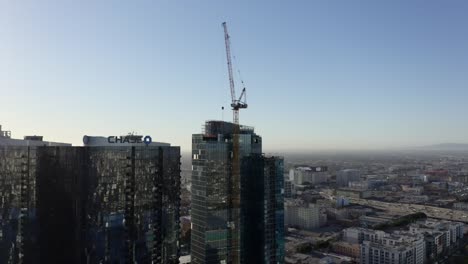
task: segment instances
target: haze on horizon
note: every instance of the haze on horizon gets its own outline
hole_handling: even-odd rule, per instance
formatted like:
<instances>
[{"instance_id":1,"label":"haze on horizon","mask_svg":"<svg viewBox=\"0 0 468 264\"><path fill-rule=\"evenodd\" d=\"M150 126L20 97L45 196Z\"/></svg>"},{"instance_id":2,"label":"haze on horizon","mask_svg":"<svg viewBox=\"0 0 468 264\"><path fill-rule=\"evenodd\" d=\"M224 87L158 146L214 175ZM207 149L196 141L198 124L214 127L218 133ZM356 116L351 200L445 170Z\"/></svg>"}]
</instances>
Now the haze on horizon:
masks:
<instances>
[{"instance_id":1,"label":"haze on horizon","mask_svg":"<svg viewBox=\"0 0 468 264\"><path fill-rule=\"evenodd\" d=\"M299 1L285 5L283 1L183 1L62 1L56 0L30 1L1 1L0 6L0 102L2 109L0 124L16 138L32 134L43 135L46 140L69 142L79 146L83 135L117 135L134 131L152 136L154 140L180 145L185 152L191 149L191 134L199 133L205 120L222 119L221 106L225 106L224 121L232 120L223 35L221 23L227 21L232 41L235 69L240 69L247 87L248 109L240 112L241 124L252 125L263 138L265 151L343 149L394 149L443 143L468 143L467 103L468 63L468 3L463 1L361 1L357 4L343 1Z\"/></svg>"}]
</instances>

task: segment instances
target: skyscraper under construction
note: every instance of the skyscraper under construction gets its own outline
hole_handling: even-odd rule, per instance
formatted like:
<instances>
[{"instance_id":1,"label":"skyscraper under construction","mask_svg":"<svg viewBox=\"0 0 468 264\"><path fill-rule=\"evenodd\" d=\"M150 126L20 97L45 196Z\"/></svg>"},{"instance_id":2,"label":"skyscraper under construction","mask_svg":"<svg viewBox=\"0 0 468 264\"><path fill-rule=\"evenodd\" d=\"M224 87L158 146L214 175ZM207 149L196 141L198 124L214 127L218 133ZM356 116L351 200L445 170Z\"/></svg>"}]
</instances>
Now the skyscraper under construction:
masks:
<instances>
[{"instance_id":1,"label":"skyscraper under construction","mask_svg":"<svg viewBox=\"0 0 468 264\"><path fill-rule=\"evenodd\" d=\"M262 154L262 138L254 132L252 127L240 126L236 128L237 124L221 121L206 121L202 134L193 134L192 139L192 206L191 210L192 228L191 255L193 264L207 263L274 263L281 262L284 257L283 226L283 203L282 199L283 177L283 160L277 157L265 158ZM234 165L233 143L235 131L238 131L240 175L238 182L233 182ZM249 252L250 241L260 242ZM240 204L232 201L236 195L240 196Z\"/></svg>"}]
</instances>

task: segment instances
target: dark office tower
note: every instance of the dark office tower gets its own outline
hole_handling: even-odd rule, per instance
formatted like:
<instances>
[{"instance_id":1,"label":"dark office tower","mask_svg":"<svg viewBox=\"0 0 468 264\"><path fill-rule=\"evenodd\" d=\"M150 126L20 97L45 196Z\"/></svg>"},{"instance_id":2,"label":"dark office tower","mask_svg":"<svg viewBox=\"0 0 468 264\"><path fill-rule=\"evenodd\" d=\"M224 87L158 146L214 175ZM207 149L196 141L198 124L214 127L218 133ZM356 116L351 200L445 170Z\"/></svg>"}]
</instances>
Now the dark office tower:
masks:
<instances>
[{"instance_id":1,"label":"dark office tower","mask_svg":"<svg viewBox=\"0 0 468 264\"><path fill-rule=\"evenodd\" d=\"M40 233L37 206L36 167L37 163L36 156L36 146L70 146L72 144L44 141L42 136L27 136L22 139L13 139L10 131L3 131L0 124L0 263L38 263L40 249L38 241Z\"/></svg>"},{"instance_id":2,"label":"dark office tower","mask_svg":"<svg viewBox=\"0 0 468 264\"><path fill-rule=\"evenodd\" d=\"M22 185L8 187L8 183L2 182L2 216L0 220L2 229L0 263L21 263L16 259L23 258L25 263L178 263L179 212L180 198L180 151L178 147L162 146L114 147L110 146L84 147L46 147L30 149L25 147L15 148L8 147L0 149L0 158L7 157L8 160L0 159L0 173L8 172L9 178ZM22 176L29 166L29 183L25 184ZM23 187L28 198L20 198ZM21 204L23 200L29 201L27 206ZM22 225L15 223L21 221L26 223Z\"/></svg>"},{"instance_id":3,"label":"dark office tower","mask_svg":"<svg viewBox=\"0 0 468 264\"><path fill-rule=\"evenodd\" d=\"M83 199L86 195L84 186L87 176L87 172L88 158L83 148L63 147L37 147L36 152L37 172L36 177L37 183L36 187L37 195L37 212L39 228L39 232L38 243L40 248L39 263L78 263L82 262L86 259L81 256L82 249L85 248L84 239L82 232L86 227L86 213L83 209Z\"/></svg>"},{"instance_id":4,"label":"dark office tower","mask_svg":"<svg viewBox=\"0 0 468 264\"><path fill-rule=\"evenodd\" d=\"M269 264L284 263L284 218L283 193L284 178L283 173L284 167L283 162L283 158L277 157L266 157L262 155L255 154L242 159L241 174L241 263L262 263Z\"/></svg>"},{"instance_id":5,"label":"dark office tower","mask_svg":"<svg viewBox=\"0 0 468 264\"><path fill-rule=\"evenodd\" d=\"M28 147L8 147L0 146L0 263L32 263L37 260L39 249L37 242L38 236L38 224L36 212L37 202L35 192L35 154L34 150Z\"/></svg>"},{"instance_id":6,"label":"dark office tower","mask_svg":"<svg viewBox=\"0 0 468 264\"><path fill-rule=\"evenodd\" d=\"M281 196L282 180L277 180L276 176L283 178L282 163L278 158L274 166L269 165L274 162L261 156L262 148L261 137L255 134L253 128L241 126L239 130L240 154L241 161L249 157L245 162L241 162L241 180L237 186L230 186L233 160L233 138L234 124L220 121L207 121L203 134L194 134L192 138L192 207L191 211L192 227L191 255L193 264L208 263L231 263L230 253L235 252L240 255L243 263L270 263L265 261L271 258L270 246L275 248L278 243L282 245L282 231L278 234L281 240L271 239L274 228L282 226L282 205L268 201L267 205L272 207L268 214L259 202L265 198L276 199L281 203ZM267 247L268 252L264 253L264 249L257 253L264 262L256 262L242 257L247 255L242 251L244 247L245 226L246 222L242 220L264 219L269 221L273 226L268 225L258 226L257 231L270 229L266 234L256 234L268 237L263 245ZM241 204L240 208L233 208L230 204L231 187L237 188L240 195ZM244 182L244 177L251 177L255 186L250 186L248 190L241 190L241 182ZM271 174L270 169L265 175L265 168L273 166L276 175ZM246 206L250 198L258 204ZM233 229L233 223L239 223L237 227ZM232 242L232 240L240 241L240 245ZM237 215L241 219L235 219L230 218ZM272 216L277 213L280 220ZM238 230L238 232L230 232L230 230ZM247 254L254 254L250 250ZM278 208L278 212L272 212Z\"/></svg>"}]
</instances>

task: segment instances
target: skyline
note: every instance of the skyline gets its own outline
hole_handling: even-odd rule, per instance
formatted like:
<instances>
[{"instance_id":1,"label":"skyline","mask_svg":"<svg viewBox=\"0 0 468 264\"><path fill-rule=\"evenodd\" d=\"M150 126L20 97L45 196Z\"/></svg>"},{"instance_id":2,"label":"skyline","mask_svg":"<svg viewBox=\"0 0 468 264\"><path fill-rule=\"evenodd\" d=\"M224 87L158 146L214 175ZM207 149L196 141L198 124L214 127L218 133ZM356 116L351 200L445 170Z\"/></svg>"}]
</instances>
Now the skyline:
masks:
<instances>
[{"instance_id":1,"label":"skyline","mask_svg":"<svg viewBox=\"0 0 468 264\"><path fill-rule=\"evenodd\" d=\"M463 2L441 3L430 1L375 3L363 0L360 5L341 2L303 2L286 6L277 1L231 3L185 2L182 9L177 3L144 1L138 4L109 1L94 2L50 1L40 2L0 2L0 102L6 114L0 116L0 124L16 138L33 134L43 135L46 140L61 141L80 146L83 135L108 136L134 131L152 136L154 140L180 145L185 152L191 149L191 134L199 133L204 120L221 119L221 106L225 107L224 120L231 121L229 87L221 23L227 21L231 37L235 68L240 69L247 87L248 109L240 112L240 123L254 126L263 137L265 151L329 149L377 149L420 146L451 142L468 143L468 124L462 119L468 111L467 98L468 43L466 31L468 4ZM237 92L241 83L236 79Z\"/></svg>"}]
</instances>

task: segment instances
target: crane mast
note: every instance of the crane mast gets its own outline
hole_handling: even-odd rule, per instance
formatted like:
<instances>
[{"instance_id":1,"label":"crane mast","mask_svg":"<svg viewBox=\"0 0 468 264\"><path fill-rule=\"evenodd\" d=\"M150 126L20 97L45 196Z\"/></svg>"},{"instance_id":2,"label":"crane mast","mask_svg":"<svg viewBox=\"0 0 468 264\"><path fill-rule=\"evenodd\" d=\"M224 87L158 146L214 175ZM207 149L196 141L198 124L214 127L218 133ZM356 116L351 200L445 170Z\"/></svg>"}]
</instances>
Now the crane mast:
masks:
<instances>
[{"instance_id":1,"label":"crane mast","mask_svg":"<svg viewBox=\"0 0 468 264\"><path fill-rule=\"evenodd\" d=\"M233 112L233 118L234 128L232 142L233 140L232 160L228 183L228 201L229 205L228 210L228 221L227 225L228 229L228 264L236 264L240 263L240 200L240 151L239 136L240 132L239 117L239 110L243 108L247 108L246 97L246 89L244 87L239 98L236 100L234 79L232 67L230 44L230 37L228 33L226 22L225 21L222 25L224 29L224 33L226 50L226 54L228 69L231 98L231 105Z\"/></svg>"}]
</instances>

